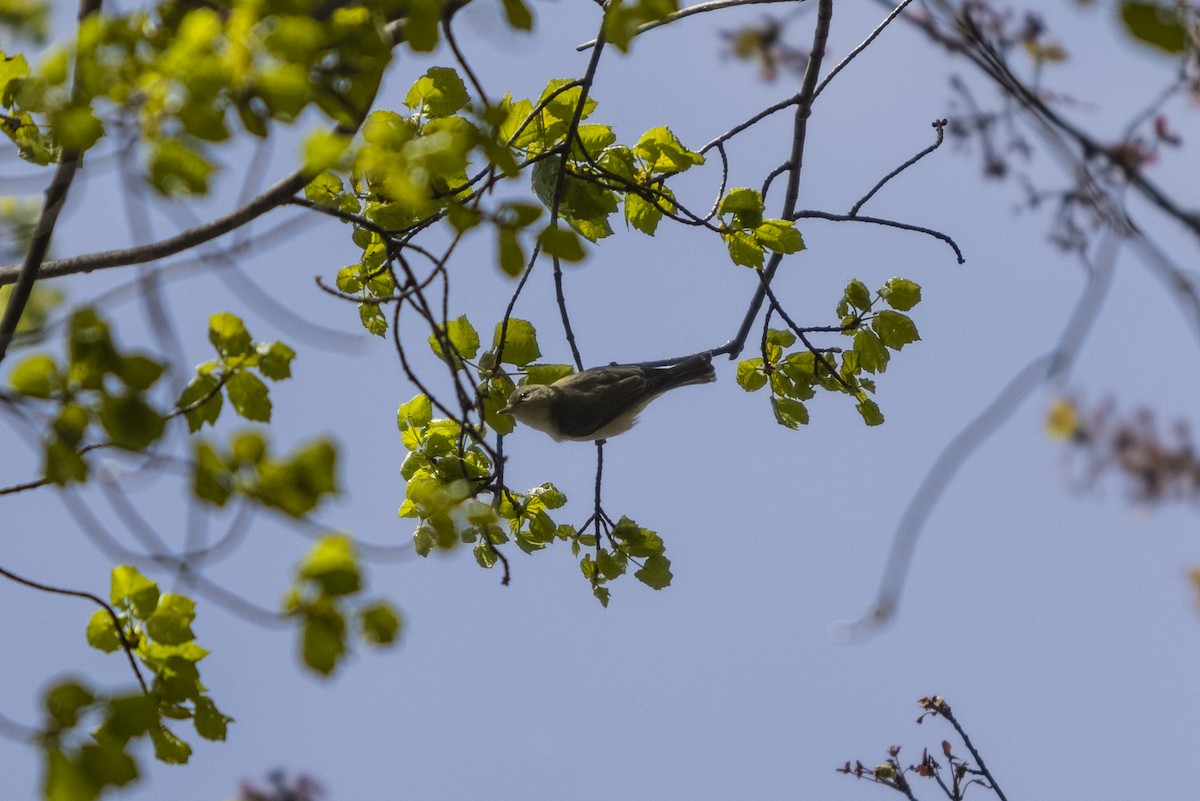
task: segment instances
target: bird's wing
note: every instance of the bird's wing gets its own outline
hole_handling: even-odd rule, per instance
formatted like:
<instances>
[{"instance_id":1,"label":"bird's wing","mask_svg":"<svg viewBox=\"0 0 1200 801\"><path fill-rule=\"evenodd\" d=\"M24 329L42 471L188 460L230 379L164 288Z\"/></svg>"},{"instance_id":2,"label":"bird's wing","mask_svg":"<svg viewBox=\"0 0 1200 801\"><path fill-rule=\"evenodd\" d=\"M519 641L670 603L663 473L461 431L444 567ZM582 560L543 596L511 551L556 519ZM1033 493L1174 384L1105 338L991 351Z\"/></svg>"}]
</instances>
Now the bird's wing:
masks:
<instances>
[{"instance_id":1,"label":"bird's wing","mask_svg":"<svg viewBox=\"0 0 1200 801\"><path fill-rule=\"evenodd\" d=\"M551 410L563 434L572 437L587 437L630 410L649 400L653 395L648 393L647 368L631 366L612 366L597 372L585 371L562 380L571 395L569 399L558 398L551 406ZM569 414L561 414L560 409L569 406Z\"/></svg>"}]
</instances>

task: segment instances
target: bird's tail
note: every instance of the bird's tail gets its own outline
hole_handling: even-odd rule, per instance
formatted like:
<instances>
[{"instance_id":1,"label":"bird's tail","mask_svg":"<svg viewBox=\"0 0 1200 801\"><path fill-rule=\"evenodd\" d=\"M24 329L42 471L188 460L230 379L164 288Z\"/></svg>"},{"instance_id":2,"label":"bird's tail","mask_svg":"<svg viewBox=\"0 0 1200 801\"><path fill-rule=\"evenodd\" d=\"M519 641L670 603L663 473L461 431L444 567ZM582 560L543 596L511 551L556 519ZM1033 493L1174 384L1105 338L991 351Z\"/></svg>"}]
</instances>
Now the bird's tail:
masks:
<instances>
[{"instance_id":1,"label":"bird's tail","mask_svg":"<svg viewBox=\"0 0 1200 801\"><path fill-rule=\"evenodd\" d=\"M684 360L665 369L663 391L677 387L695 384L708 383L716 380L715 370L711 362L711 356L707 354L701 354Z\"/></svg>"}]
</instances>

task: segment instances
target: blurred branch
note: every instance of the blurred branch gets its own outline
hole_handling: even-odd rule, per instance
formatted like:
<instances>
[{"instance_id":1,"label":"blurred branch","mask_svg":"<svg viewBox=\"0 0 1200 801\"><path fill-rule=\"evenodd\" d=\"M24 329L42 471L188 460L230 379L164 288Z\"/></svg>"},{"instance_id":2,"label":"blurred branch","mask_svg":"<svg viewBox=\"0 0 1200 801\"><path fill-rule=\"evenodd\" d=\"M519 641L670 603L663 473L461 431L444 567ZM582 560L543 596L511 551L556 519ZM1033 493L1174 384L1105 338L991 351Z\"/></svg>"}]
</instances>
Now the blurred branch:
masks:
<instances>
[{"instance_id":1,"label":"blurred branch","mask_svg":"<svg viewBox=\"0 0 1200 801\"><path fill-rule=\"evenodd\" d=\"M148 245L100 252L62 259L48 260L42 264L39 277L48 278L90 272L101 269L146 263L188 250L232 231L280 205L307 184L310 178L302 168L286 177L245 205L210 222ZM14 267L2 267L0 271L0 286L16 282L22 269Z\"/></svg>"}]
</instances>

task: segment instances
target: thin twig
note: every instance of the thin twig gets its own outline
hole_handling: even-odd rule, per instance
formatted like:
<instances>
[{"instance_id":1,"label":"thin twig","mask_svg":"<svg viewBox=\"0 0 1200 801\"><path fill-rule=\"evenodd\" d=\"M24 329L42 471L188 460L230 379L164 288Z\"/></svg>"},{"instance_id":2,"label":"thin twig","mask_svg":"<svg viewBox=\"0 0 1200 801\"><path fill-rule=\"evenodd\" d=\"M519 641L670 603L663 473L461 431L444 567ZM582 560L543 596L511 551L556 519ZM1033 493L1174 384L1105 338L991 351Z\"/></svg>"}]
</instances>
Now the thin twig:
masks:
<instances>
[{"instance_id":1,"label":"thin twig","mask_svg":"<svg viewBox=\"0 0 1200 801\"><path fill-rule=\"evenodd\" d=\"M17 575L0 567L0 575L16 583L47 593L80 598L91 601L105 610L112 622L126 656L144 694L149 695L150 691L135 658L133 646L126 637L121 621L114 609L106 602L94 594L82 591L56 587L40 583Z\"/></svg>"},{"instance_id":2,"label":"thin twig","mask_svg":"<svg viewBox=\"0 0 1200 801\"><path fill-rule=\"evenodd\" d=\"M894 19L910 4L913 0L902 0L902 1L867 37L836 65L817 87L813 93L813 99L820 95L833 78L873 42Z\"/></svg>"},{"instance_id":3,"label":"thin twig","mask_svg":"<svg viewBox=\"0 0 1200 801\"><path fill-rule=\"evenodd\" d=\"M931 124L936 131L936 138L934 143L924 149L883 177L876 185L854 204L849 212L848 217L855 218L862 206L867 202L888 182L929 154L940 147L944 140L944 128L949 122L945 119L940 119Z\"/></svg>"}]
</instances>

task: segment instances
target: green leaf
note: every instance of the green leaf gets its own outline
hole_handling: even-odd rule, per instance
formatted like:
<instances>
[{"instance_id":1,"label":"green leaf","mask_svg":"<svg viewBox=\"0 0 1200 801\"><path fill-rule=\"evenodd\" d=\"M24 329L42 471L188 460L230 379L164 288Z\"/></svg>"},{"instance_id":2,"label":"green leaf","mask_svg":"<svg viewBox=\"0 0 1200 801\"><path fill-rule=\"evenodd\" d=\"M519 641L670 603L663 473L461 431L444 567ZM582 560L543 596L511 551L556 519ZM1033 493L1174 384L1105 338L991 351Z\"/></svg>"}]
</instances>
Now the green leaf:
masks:
<instances>
[{"instance_id":1,"label":"green leaf","mask_svg":"<svg viewBox=\"0 0 1200 801\"><path fill-rule=\"evenodd\" d=\"M66 403L61 407L58 415L51 424L54 433L63 444L70 448L76 448L82 440L85 432L90 423L89 413L83 406L77 403Z\"/></svg>"},{"instance_id":2,"label":"green leaf","mask_svg":"<svg viewBox=\"0 0 1200 801\"><path fill-rule=\"evenodd\" d=\"M149 733L154 745L155 755L158 760L167 764L186 764L190 758L191 752L190 746L180 739L164 726L160 725L151 728Z\"/></svg>"},{"instance_id":3,"label":"green leaf","mask_svg":"<svg viewBox=\"0 0 1200 801\"><path fill-rule=\"evenodd\" d=\"M304 190L306 199L324 207L349 211L357 211L360 205L355 201L352 208L345 208L347 197L342 179L336 173L325 171L318 174L305 186Z\"/></svg>"},{"instance_id":4,"label":"green leaf","mask_svg":"<svg viewBox=\"0 0 1200 801\"><path fill-rule=\"evenodd\" d=\"M644 584L656 590L661 590L669 585L673 576L670 570L670 562L665 556L657 554L649 557L645 560L643 567L635 572L634 576Z\"/></svg>"},{"instance_id":5,"label":"green leaf","mask_svg":"<svg viewBox=\"0 0 1200 801\"><path fill-rule=\"evenodd\" d=\"M499 434L509 434L515 429L515 419L507 414L502 414L498 411L505 406L515 387L511 379L506 375L502 374L489 380L480 386L480 392L483 404L483 414L486 424Z\"/></svg>"},{"instance_id":6,"label":"green leaf","mask_svg":"<svg viewBox=\"0 0 1200 801\"><path fill-rule=\"evenodd\" d=\"M659 223L663 217L663 213L656 204L632 192L625 196L625 218L627 223L637 230L645 234L653 236Z\"/></svg>"},{"instance_id":7,"label":"green leaf","mask_svg":"<svg viewBox=\"0 0 1200 801\"><path fill-rule=\"evenodd\" d=\"M740 361L736 373L736 380L739 386L749 392L756 391L766 385L768 378L764 371L764 364L762 358L755 358Z\"/></svg>"},{"instance_id":8,"label":"green leaf","mask_svg":"<svg viewBox=\"0 0 1200 801\"><path fill-rule=\"evenodd\" d=\"M871 294L866 285L861 281L857 279L852 279L846 286L844 293L844 301L855 309L862 310L870 309L872 305ZM839 308L838 315L843 316L847 313Z\"/></svg>"},{"instance_id":9,"label":"green leaf","mask_svg":"<svg viewBox=\"0 0 1200 801\"><path fill-rule=\"evenodd\" d=\"M558 509L565 505L567 501L567 496L555 487L552 483L546 482L530 490L528 494L531 500L535 500L547 509Z\"/></svg>"},{"instance_id":10,"label":"green leaf","mask_svg":"<svg viewBox=\"0 0 1200 801\"><path fill-rule=\"evenodd\" d=\"M353 155L349 148L351 141L349 136L332 131L318 130L308 134L301 149L305 173L314 175L322 173L327 170L345 168Z\"/></svg>"},{"instance_id":11,"label":"green leaf","mask_svg":"<svg viewBox=\"0 0 1200 801\"><path fill-rule=\"evenodd\" d=\"M496 554L484 539L480 539L475 545L472 550L477 563L484 569L491 569L497 561Z\"/></svg>"},{"instance_id":12,"label":"green leaf","mask_svg":"<svg viewBox=\"0 0 1200 801\"><path fill-rule=\"evenodd\" d=\"M336 451L331 443L323 439L302 447L286 462L267 461L259 467L258 485L250 493L266 505L276 508L293 517L300 517L316 508L323 496L337 492L334 474L336 463Z\"/></svg>"},{"instance_id":13,"label":"green leaf","mask_svg":"<svg viewBox=\"0 0 1200 801\"><path fill-rule=\"evenodd\" d=\"M139 392L147 390L158 381L164 370L163 365L145 356L136 354L122 357L115 373L129 388Z\"/></svg>"},{"instance_id":14,"label":"green leaf","mask_svg":"<svg viewBox=\"0 0 1200 801\"><path fill-rule=\"evenodd\" d=\"M138 397L105 395L102 399L99 414L100 423L116 447L136 452L145 450L162 435L164 428L164 418Z\"/></svg>"},{"instance_id":15,"label":"green leaf","mask_svg":"<svg viewBox=\"0 0 1200 801\"><path fill-rule=\"evenodd\" d=\"M381 337L385 335L388 329L387 321L383 313L378 304L372 303L360 303L358 306L360 321L366 331L374 335Z\"/></svg>"},{"instance_id":16,"label":"green leaf","mask_svg":"<svg viewBox=\"0 0 1200 801\"><path fill-rule=\"evenodd\" d=\"M361 576L358 562L351 539L343 535L325 535L316 542L299 566L298 574L302 579L315 582L320 585L324 593L333 596L353 594L361 589Z\"/></svg>"},{"instance_id":17,"label":"green leaf","mask_svg":"<svg viewBox=\"0 0 1200 801\"><path fill-rule=\"evenodd\" d=\"M478 352L480 341L477 331L464 315L446 323L443 329L451 345L459 356L464 359L474 359ZM429 343L435 354L444 359L441 346L436 336L430 334Z\"/></svg>"},{"instance_id":18,"label":"green leaf","mask_svg":"<svg viewBox=\"0 0 1200 801\"><path fill-rule=\"evenodd\" d=\"M212 741L225 741L227 734L227 726L234 720L219 711L212 700L207 695L201 695L194 700L194 723L197 733L205 739Z\"/></svg>"},{"instance_id":19,"label":"green leaf","mask_svg":"<svg viewBox=\"0 0 1200 801\"><path fill-rule=\"evenodd\" d=\"M493 351L499 351L502 333L504 337L501 362L523 367L541 357L541 352L537 342L536 331L531 322L518 318L509 318L506 328L503 323L497 323L494 333Z\"/></svg>"},{"instance_id":20,"label":"green leaf","mask_svg":"<svg viewBox=\"0 0 1200 801\"><path fill-rule=\"evenodd\" d=\"M788 348L795 344L797 340L796 336L793 332L783 329L768 329L766 336L766 341L769 345L773 345L782 348Z\"/></svg>"},{"instance_id":21,"label":"green leaf","mask_svg":"<svg viewBox=\"0 0 1200 801\"><path fill-rule=\"evenodd\" d=\"M322 605L307 608L304 619L302 641L302 657L304 664L322 675L330 675L346 651L345 634L345 620L338 610L331 605Z\"/></svg>"},{"instance_id":22,"label":"green leaf","mask_svg":"<svg viewBox=\"0 0 1200 801\"><path fill-rule=\"evenodd\" d=\"M521 0L503 0L503 7L508 24L513 28L518 30L529 31L533 30L533 16L527 5Z\"/></svg>"},{"instance_id":23,"label":"green leaf","mask_svg":"<svg viewBox=\"0 0 1200 801\"><path fill-rule=\"evenodd\" d=\"M144 619L152 615L158 604L160 595L157 584L144 577L135 567L124 565L113 568L111 576L110 601L115 608L130 610L139 618Z\"/></svg>"},{"instance_id":24,"label":"green leaf","mask_svg":"<svg viewBox=\"0 0 1200 801\"><path fill-rule=\"evenodd\" d=\"M260 422L270 422L272 406L269 397L269 392L265 383L255 375L240 369L229 376L225 386L229 399L236 412L245 419Z\"/></svg>"},{"instance_id":25,"label":"green leaf","mask_svg":"<svg viewBox=\"0 0 1200 801\"><path fill-rule=\"evenodd\" d=\"M454 69L445 67L432 67L413 84L404 101L405 106L433 118L451 116L468 104L469 98L464 82Z\"/></svg>"},{"instance_id":26,"label":"green leaf","mask_svg":"<svg viewBox=\"0 0 1200 801\"><path fill-rule=\"evenodd\" d=\"M79 384L81 389L103 390L104 376L121 368L121 359L112 342L108 324L91 308L81 308L72 315L69 325L68 358L70 379Z\"/></svg>"},{"instance_id":27,"label":"green leaf","mask_svg":"<svg viewBox=\"0 0 1200 801\"><path fill-rule=\"evenodd\" d=\"M160 596L159 603L153 614L146 621L146 632L157 642L169 645L175 645L194 640L194 634L191 629L191 624L195 617L195 602L186 596L170 593L165 593Z\"/></svg>"},{"instance_id":28,"label":"green leaf","mask_svg":"<svg viewBox=\"0 0 1200 801\"><path fill-rule=\"evenodd\" d=\"M771 399L773 409L776 419L779 424L794 430L809 422L809 417L807 409L802 402L790 398L775 397Z\"/></svg>"},{"instance_id":29,"label":"green leaf","mask_svg":"<svg viewBox=\"0 0 1200 801\"><path fill-rule=\"evenodd\" d=\"M192 485L193 494L198 498L218 506L224 506L232 493L232 477L229 470L209 443L202 441L197 441L195 448L194 469Z\"/></svg>"},{"instance_id":30,"label":"green leaf","mask_svg":"<svg viewBox=\"0 0 1200 801\"><path fill-rule=\"evenodd\" d=\"M109 736L124 742L147 733L158 721L157 703L153 698L137 693L138 694L117 697L109 700L107 718L98 733L102 736Z\"/></svg>"},{"instance_id":31,"label":"green leaf","mask_svg":"<svg viewBox=\"0 0 1200 801\"><path fill-rule=\"evenodd\" d=\"M613 0L605 5L604 31L609 42L623 52L627 51L640 26L646 23L662 19L677 9L676 0Z\"/></svg>"},{"instance_id":32,"label":"green leaf","mask_svg":"<svg viewBox=\"0 0 1200 801\"><path fill-rule=\"evenodd\" d=\"M884 416L875 402L861 395L856 406L865 423L869 426L875 426L884 423Z\"/></svg>"},{"instance_id":33,"label":"green leaf","mask_svg":"<svg viewBox=\"0 0 1200 801\"><path fill-rule=\"evenodd\" d=\"M74 727L78 721L80 712L96 701L94 695L79 683L68 681L55 686L46 693L45 700L45 708L52 721L59 727L64 729Z\"/></svg>"},{"instance_id":34,"label":"green leaf","mask_svg":"<svg viewBox=\"0 0 1200 801\"><path fill-rule=\"evenodd\" d=\"M260 343L255 347L259 357L258 362L259 372L266 377L276 381L291 378L291 363L296 355L295 351L284 343L276 341L269 344L265 343Z\"/></svg>"},{"instance_id":35,"label":"green leaf","mask_svg":"<svg viewBox=\"0 0 1200 801\"><path fill-rule=\"evenodd\" d=\"M586 255L577 233L569 229L552 225L543 229L538 239L542 250L548 255L568 262L575 263L582 261Z\"/></svg>"},{"instance_id":36,"label":"green leaf","mask_svg":"<svg viewBox=\"0 0 1200 801\"><path fill-rule=\"evenodd\" d=\"M106 609L98 609L89 620L86 630L87 643L92 647L108 653L112 653L121 648L121 640L111 616Z\"/></svg>"},{"instance_id":37,"label":"green leaf","mask_svg":"<svg viewBox=\"0 0 1200 801\"><path fill-rule=\"evenodd\" d=\"M443 5L439 0L414 0L406 6L408 15L404 22L403 33L409 46L416 52L430 52L437 46Z\"/></svg>"},{"instance_id":38,"label":"green leaf","mask_svg":"<svg viewBox=\"0 0 1200 801\"><path fill-rule=\"evenodd\" d=\"M890 359L890 354L880 338L870 330L860 329L854 333L854 352L858 354L859 364L863 370L873 373L879 373L884 372Z\"/></svg>"},{"instance_id":39,"label":"green leaf","mask_svg":"<svg viewBox=\"0 0 1200 801\"><path fill-rule=\"evenodd\" d=\"M164 656L159 655L154 661L156 670L156 691L159 698L170 704L178 704L190 700L203 692L196 661L176 653L171 653Z\"/></svg>"},{"instance_id":40,"label":"green leaf","mask_svg":"<svg viewBox=\"0 0 1200 801\"><path fill-rule=\"evenodd\" d=\"M362 635L366 642L377 645L385 645L393 643L397 640L401 627L400 617L391 605L382 601L363 609L359 613Z\"/></svg>"},{"instance_id":41,"label":"green leaf","mask_svg":"<svg viewBox=\"0 0 1200 801\"><path fill-rule=\"evenodd\" d=\"M1136 39L1170 54L1178 54L1184 52L1187 46L1188 36L1187 29L1174 6L1169 3L1137 2L1130 0L1123 0L1120 9L1121 18L1130 34Z\"/></svg>"},{"instance_id":42,"label":"green leaf","mask_svg":"<svg viewBox=\"0 0 1200 801\"><path fill-rule=\"evenodd\" d=\"M61 388L62 380L56 361L48 354L35 354L26 358L15 366L9 376L10 385L18 392L32 398L48 399Z\"/></svg>"},{"instance_id":43,"label":"green leaf","mask_svg":"<svg viewBox=\"0 0 1200 801\"><path fill-rule=\"evenodd\" d=\"M550 384L573 373L574 366L566 364L528 364L524 368L525 375L524 384Z\"/></svg>"},{"instance_id":44,"label":"green leaf","mask_svg":"<svg viewBox=\"0 0 1200 801\"><path fill-rule=\"evenodd\" d=\"M497 261L503 272L512 277L517 277L524 272L526 265L526 257L516 231L510 228L497 227Z\"/></svg>"},{"instance_id":45,"label":"green leaf","mask_svg":"<svg viewBox=\"0 0 1200 801\"><path fill-rule=\"evenodd\" d=\"M743 187L731 189L721 200L718 208L719 214L732 214L737 228L756 228L762 221L762 216L765 209L761 194L756 190Z\"/></svg>"},{"instance_id":46,"label":"green leaf","mask_svg":"<svg viewBox=\"0 0 1200 801\"><path fill-rule=\"evenodd\" d=\"M805 248L800 232L795 229L794 224L790 221L770 219L772 220L765 220L755 228L755 238L767 248L777 253L788 254L797 252Z\"/></svg>"},{"instance_id":47,"label":"green leaf","mask_svg":"<svg viewBox=\"0 0 1200 801\"><path fill-rule=\"evenodd\" d=\"M54 141L68 153L82 153L92 147L104 134L104 125L95 115L90 107L70 107L55 111L48 115Z\"/></svg>"},{"instance_id":48,"label":"green leaf","mask_svg":"<svg viewBox=\"0 0 1200 801\"><path fill-rule=\"evenodd\" d=\"M902 349L904 345L921 340L914 323L908 316L892 310L882 310L872 321L872 327L882 341L887 347L898 351Z\"/></svg>"},{"instance_id":49,"label":"green leaf","mask_svg":"<svg viewBox=\"0 0 1200 801\"><path fill-rule=\"evenodd\" d=\"M95 785L102 788L125 786L138 777L137 765L131 756L124 751L125 743L111 738L101 738L97 742L84 744L80 749L79 760L85 773Z\"/></svg>"},{"instance_id":50,"label":"green leaf","mask_svg":"<svg viewBox=\"0 0 1200 801\"><path fill-rule=\"evenodd\" d=\"M749 267L753 269L761 269L764 264L764 250L755 237L749 234L739 231L728 233L722 233L721 236L726 245L733 263L742 266Z\"/></svg>"},{"instance_id":51,"label":"green leaf","mask_svg":"<svg viewBox=\"0 0 1200 801\"><path fill-rule=\"evenodd\" d=\"M45 801L92 801L100 796L102 788L95 784L82 765L74 763L59 748L53 748L47 752L46 775L43 791Z\"/></svg>"},{"instance_id":52,"label":"green leaf","mask_svg":"<svg viewBox=\"0 0 1200 801\"><path fill-rule=\"evenodd\" d=\"M208 193L208 180L215 167L210 162L177 140L168 139L160 141L153 147L148 172L151 183L157 191L165 195L200 195Z\"/></svg>"},{"instance_id":53,"label":"green leaf","mask_svg":"<svg viewBox=\"0 0 1200 801\"><path fill-rule=\"evenodd\" d=\"M669 128L661 126L646 131L632 149L633 154L643 161L652 175L670 175L682 172L693 166L703 164L705 158L700 154L686 148ZM735 199L734 204L740 202Z\"/></svg>"},{"instance_id":54,"label":"green leaf","mask_svg":"<svg viewBox=\"0 0 1200 801\"><path fill-rule=\"evenodd\" d=\"M432 421L432 404L429 398L423 394L419 394L399 407L398 414L398 426L402 432L409 425L422 429Z\"/></svg>"},{"instance_id":55,"label":"green leaf","mask_svg":"<svg viewBox=\"0 0 1200 801\"><path fill-rule=\"evenodd\" d=\"M47 440L44 453L45 462L43 473L46 479L55 485L64 486L73 482L82 482L86 480L88 472L87 464L79 453L71 446L55 438Z\"/></svg>"},{"instance_id":56,"label":"green leaf","mask_svg":"<svg viewBox=\"0 0 1200 801\"><path fill-rule=\"evenodd\" d=\"M583 124L578 127L577 136L580 141L584 152L580 152L580 143L576 142L573 158L583 158L594 159L606 148L613 144L617 138L616 134L611 125L592 124Z\"/></svg>"},{"instance_id":57,"label":"green leaf","mask_svg":"<svg viewBox=\"0 0 1200 801\"><path fill-rule=\"evenodd\" d=\"M914 282L904 278L894 277L886 282L880 290L879 294L891 307L901 312L908 311L921 301L921 287Z\"/></svg>"},{"instance_id":58,"label":"green leaf","mask_svg":"<svg viewBox=\"0 0 1200 801\"><path fill-rule=\"evenodd\" d=\"M209 319L209 329L208 338L219 354L226 358L249 355L252 351L252 340L241 319L236 316L226 312L213 314Z\"/></svg>"}]
</instances>

